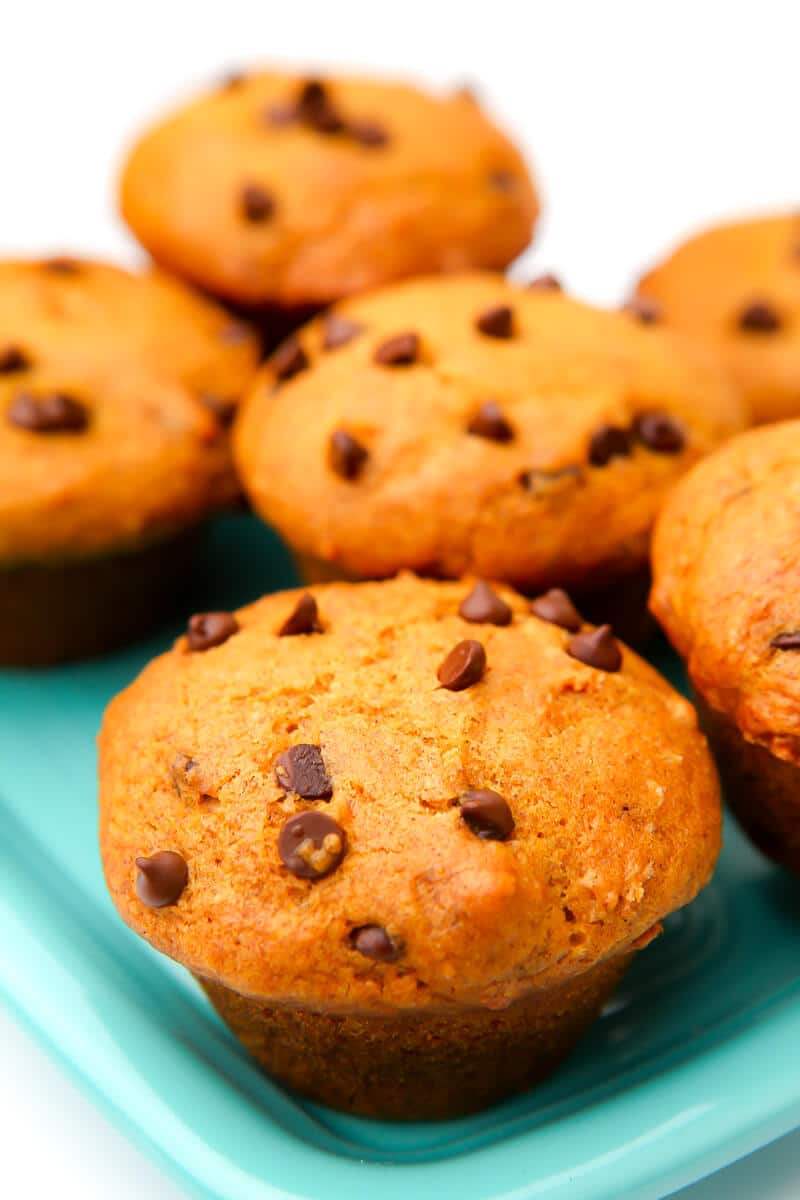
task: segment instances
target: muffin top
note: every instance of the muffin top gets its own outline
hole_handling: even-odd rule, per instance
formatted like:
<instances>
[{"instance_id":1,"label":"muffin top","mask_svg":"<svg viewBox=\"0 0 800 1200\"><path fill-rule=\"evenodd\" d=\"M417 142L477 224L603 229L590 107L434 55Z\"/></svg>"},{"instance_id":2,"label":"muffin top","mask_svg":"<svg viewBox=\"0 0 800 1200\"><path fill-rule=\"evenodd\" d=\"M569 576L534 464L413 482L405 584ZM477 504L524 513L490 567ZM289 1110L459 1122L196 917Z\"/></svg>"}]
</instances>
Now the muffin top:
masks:
<instances>
[{"instance_id":1,"label":"muffin top","mask_svg":"<svg viewBox=\"0 0 800 1200\"><path fill-rule=\"evenodd\" d=\"M756 421L770 421L800 415L800 216L789 214L721 225L686 241L667 260L644 277L638 288L639 295L657 304L664 322L696 337L716 352L747 399Z\"/></svg>"},{"instance_id":2,"label":"muffin top","mask_svg":"<svg viewBox=\"0 0 800 1200\"><path fill-rule=\"evenodd\" d=\"M584 627L563 593L531 603L508 589L469 581L445 584L404 575L388 582L330 585L268 596L234 614L199 614L181 639L109 705L100 737L101 847L108 886L123 918L156 947L202 975L253 996L340 1010L454 1003L504 1006L520 994L578 975L603 958L646 944L661 916L688 902L709 877L718 851L720 814L716 778L692 708L646 663L615 641L609 629Z\"/></svg>"},{"instance_id":3,"label":"muffin top","mask_svg":"<svg viewBox=\"0 0 800 1200\"><path fill-rule=\"evenodd\" d=\"M654 579L651 607L684 658L697 689L712 707L732 718L749 741L761 743L779 757L800 762L800 567L796 550L800 539L800 421L789 421L742 434L697 467L678 486L668 500L655 530L653 559Z\"/></svg>"},{"instance_id":4,"label":"muffin top","mask_svg":"<svg viewBox=\"0 0 800 1200\"><path fill-rule=\"evenodd\" d=\"M166 533L195 519L231 491L231 472L225 427L258 359L254 336L222 310L161 275L136 276L105 264L54 258L42 262L0 262L0 563L87 555Z\"/></svg>"},{"instance_id":5,"label":"muffin top","mask_svg":"<svg viewBox=\"0 0 800 1200\"><path fill-rule=\"evenodd\" d=\"M636 313L601 311L579 303L550 286L513 287L497 274L473 273L409 281L342 304L283 345L257 378L243 405L234 439L240 475L255 507L298 549L358 576L383 577L403 568L452 578L468 573L506 580L526 590L555 583L577 585L636 569L646 562L650 528L665 492L688 466L745 423L744 407L716 366Z\"/></svg>"},{"instance_id":6,"label":"muffin top","mask_svg":"<svg viewBox=\"0 0 800 1200\"><path fill-rule=\"evenodd\" d=\"M514 146L484 116L474 98L464 91L440 97L401 84L354 78L304 79L276 71L234 76L146 133L130 154L121 182L121 206L126 222L157 261L222 297L249 306L319 306L365 288L414 274L472 266L503 267L527 245L539 206L525 166Z\"/></svg>"}]
</instances>

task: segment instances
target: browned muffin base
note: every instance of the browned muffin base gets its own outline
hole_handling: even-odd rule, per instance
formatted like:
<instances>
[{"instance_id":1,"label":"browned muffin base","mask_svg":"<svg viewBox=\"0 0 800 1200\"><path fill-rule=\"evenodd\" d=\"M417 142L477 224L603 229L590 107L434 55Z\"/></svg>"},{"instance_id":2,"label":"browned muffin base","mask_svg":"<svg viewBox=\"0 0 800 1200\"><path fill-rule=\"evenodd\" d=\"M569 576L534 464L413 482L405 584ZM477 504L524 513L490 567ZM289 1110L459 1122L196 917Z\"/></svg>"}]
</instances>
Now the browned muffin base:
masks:
<instances>
[{"instance_id":1,"label":"browned muffin base","mask_svg":"<svg viewBox=\"0 0 800 1200\"><path fill-rule=\"evenodd\" d=\"M475 1008L430 1009L392 1014L335 1014L274 1006L243 996L218 983L199 979L218 1012L263 1068L285 1084L317 1102L362 1116L398 1120L448 1119L483 1109L548 1077L599 1013L633 957L625 954L600 963L560 987L534 993L502 1010Z\"/></svg>"},{"instance_id":2,"label":"browned muffin base","mask_svg":"<svg viewBox=\"0 0 800 1200\"><path fill-rule=\"evenodd\" d=\"M0 664L16 666L41 666L103 653L141 636L176 609L189 579L199 536L197 528L129 552L89 559L48 564L26 564L0 569Z\"/></svg>"},{"instance_id":3,"label":"browned muffin base","mask_svg":"<svg viewBox=\"0 0 800 1200\"><path fill-rule=\"evenodd\" d=\"M694 696L702 724L716 758L727 802L753 843L767 856L796 874L800 874L800 768L790 762L777 758L762 746L748 742L731 719L708 706L698 695Z\"/></svg>"}]
</instances>

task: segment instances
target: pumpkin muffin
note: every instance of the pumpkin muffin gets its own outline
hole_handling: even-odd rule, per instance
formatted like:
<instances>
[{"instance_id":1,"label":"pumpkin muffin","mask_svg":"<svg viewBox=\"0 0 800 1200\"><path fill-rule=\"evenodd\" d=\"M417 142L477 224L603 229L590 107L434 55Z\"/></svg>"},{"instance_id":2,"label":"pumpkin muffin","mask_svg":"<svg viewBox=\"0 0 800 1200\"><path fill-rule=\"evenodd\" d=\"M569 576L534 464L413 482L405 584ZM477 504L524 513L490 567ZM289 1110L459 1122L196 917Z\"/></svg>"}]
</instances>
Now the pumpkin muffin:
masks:
<instances>
[{"instance_id":1,"label":"pumpkin muffin","mask_svg":"<svg viewBox=\"0 0 800 1200\"><path fill-rule=\"evenodd\" d=\"M503 268L528 244L539 206L522 158L466 90L438 96L403 84L358 78L304 78L273 70L231 76L145 133L129 157L121 182L121 210L132 231L157 262L228 302L283 324L357 291L416 274L475 266Z\"/></svg>"},{"instance_id":2,"label":"pumpkin muffin","mask_svg":"<svg viewBox=\"0 0 800 1200\"><path fill-rule=\"evenodd\" d=\"M720 845L718 782L693 710L652 668L616 641L611 629L585 626L566 594L551 591L533 602L486 581L436 582L405 574L388 582L330 585L271 595L237 612L196 614L182 637L108 707L100 737L100 839L107 884L123 919L154 946L190 969L255 1058L280 1080L318 1101L353 1112L389 1118L444 1118L480 1108L541 1079L557 1065L600 1009L634 954L660 932L660 918L690 901L710 877Z\"/></svg>"},{"instance_id":3,"label":"pumpkin muffin","mask_svg":"<svg viewBox=\"0 0 800 1200\"><path fill-rule=\"evenodd\" d=\"M653 317L688 334L709 346L720 358L749 403L756 422L768 422L800 415L800 216L786 214L720 225L692 238L643 278L638 289L639 298L652 306Z\"/></svg>"},{"instance_id":4,"label":"pumpkin muffin","mask_svg":"<svg viewBox=\"0 0 800 1200\"><path fill-rule=\"evenodd\" d=\"M137 277L103 264L61 258L37 262L0 262L0 662L26 664L50 662L103 650L144 630L176 597L188 573L198 522L232 495L234 484L226 426L258 359L255 338L223 311L159 275Z\"/></svg>"},{"instance_id":5,"label":"pumpkin muffin","mask_svg":"<svg viewBox=\"0 0 800 1200\"><path fill-rule=\"evenodd\" d=\"M506 581L527 593L563 585L576 592L588 617L611 623L637 641L646 605L651 524L666 492L689 466L746 423L745 408L715 364L633 312L600 311L571 299L546 280L522 289L489 272L411 280L342 304L284 343L256 379L244 403L233 442L241 479L256 510L281 533L300 558L304 577L388 577L404 568L443 578L473 574Z\"/></svg>"},{"instance_id":6,"label":"pumpkin muffin","mask_svg":"<svg viewBox=\"0 0 800 1200\"><path fill-rule=\"evenodd\" d=\"M670 497L656 527L652 609L683 658L702 705L704 722L717 757L728 801L755 843L769 856L800 874L800 568L796 557L800 530L800 421L791 421L742 434L693 470Z\"/></svg>"}]
</instances>

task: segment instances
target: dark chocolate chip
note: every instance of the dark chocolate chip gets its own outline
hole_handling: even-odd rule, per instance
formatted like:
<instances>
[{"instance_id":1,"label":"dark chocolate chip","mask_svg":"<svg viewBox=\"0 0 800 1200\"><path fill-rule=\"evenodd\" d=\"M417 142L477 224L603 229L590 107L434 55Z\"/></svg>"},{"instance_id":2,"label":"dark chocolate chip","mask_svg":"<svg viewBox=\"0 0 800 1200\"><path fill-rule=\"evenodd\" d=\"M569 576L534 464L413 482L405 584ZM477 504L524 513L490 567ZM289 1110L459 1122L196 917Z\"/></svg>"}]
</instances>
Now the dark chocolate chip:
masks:
<instances>
[{"instance_id":1,"label":"dark chocolate chip","mask_svg":"<svg viewBox=\"0 0 800 1200\"><path fill-rule=\"evenodd\" d=\"M323 350L333 350L345 345L355 338L362 331L363 326L359 323L346 317L331 313L324 321Z\"/></svg>"},{"instance_id":2,"label":"dark chocolate chip","mask_svg":"<svg viewBox=\"0 0 800 1200\"><path fill-rule=\"evenodd\" d=\"M770 640L770 647L781 650L796 650L800 649L800 630L795 631L788 631L777 634Z\"/></svg>"},{"instance_id":3,"label":"dark chocolate chip","mask_svg":"<svg viewBox=\"0 0 800 1200\"><path fill-rule=\"evenodd\" d=\"M495 190L502 192L508 192L513 190L516 184L516 176L510 171L503 169L499 169L491 172L488 178L490 186Z\"/></svg>"},{"instance_id":4,"label":"dark chocolate chip","mask_svg":"<svg viewBox=\"0 0 800 1200\"><path fill-rule=\"evenodd\" d=\"M375 121L363 120L347 122L347 131L354 140L363 146L369 148L380 148L389 143L389 137L385 128Z\"/></svg>"},{"instance_id":5,"label":"dark chocolate chip","mask_svg":"<svg viewBox=\"0 0 800 1200\"><path fill-rule=\"evenodd\" d=\"M476 317L475 326L480 333L496 339L510 339L513 335L513 311L509 305L496 305L485 310Z\"/></svg>"},{"instance_id":6,"label":"dark chocolate chip","mask_svg":"<svg viewBox=\"0 0 800 1200\"><path fill-rule=\"evenodd\" d=\"M331 435L329 441L329 460L332 470L346 480L354 480L359 476L369 457L367 449L352 435L344 430L336 430Z\"/></svg>"},{"instance_id":7,"label":"dark chocolate chip","mask_svg":"<svg viewBox=\"0 0 800 1200\"><path fill-rule=\"evenodd\" d=\"M582 485L584 481L584 472L579 466L566 466L551 470L533 469L523 472L520 478L520 483L536 498L545 498L571 491L573 487Z\"/></svg>"},{"instance_id":8,"label":"dark chocolate chip","mask_svg":"<svg viewBox=\"0 0 800 1200\"><path fill-rule=\"evenodd\" d=\"M495 441L504 443L513 440L514 430L505 417L499 404L492 400L486 400L467 426L467 430L471 434Z\"/></svg>"},{"instance_id":9,"label":"dark chocolate chip","mask_svg":"<svg viewBox=\"0 0 800 1200\"><path fill-rule=\"evenodd\" d=\"M571 632L576 632L581 629L582 619L569 596L564 590L554 587L531 602L531 612L542 620L559 626Z\"/></svg>"},{"instance_id":10,"label":"dark chocolate chip","mask_svg":"<svg viewBox=\"0 0 800 1200\"><path fill-rule=\"evenodd\" d=\"M739 316L739 326L742 331L760 333L771 333L776 332L780 329L782 324L780 316L773 306L764 301L757 300L750 303L743 308Z\"/></svg>"},{"instance_id":11,"label":"dark chocolate chip","mask_svg":"<svg viewBox=\"0 0 800 1200\"><path fill-rule=\"evenodd\" d=\"M607 465L613 458L629 456L631 452L630 437L627 430L617 426L609 425L603 425L592 434L589 447L589 461L593 466L600 467Z\"/></svg>"},{"instance_id":12,"label":"dark chocolate chip","mask_svg":"<svg viewBox=\"0 0 800 1200\"><path fill-rule=\"evenodd\" d=\"M376 349L373 356L376 363L387 366L402 366L414 364L417 360L419 349L419 338L417 333L408 331L391 337L380 344Z\"/></svg>"},{"instance_id":13,"label":"dark chocolate chip","mask_svg":"<svg viewBox=\"0 0 800 1200\"><path fill-rule=\"evenodd\" d=\"M379 925L372 924L355 928L351 931L349 940L353 949L367 958L383 962L395 962L402 956L403 950L402 946L397 940L393 939L383 927Z\"/></svg>"},{"instance_id":14,"label":"dark chocolate chip","mask_svg":"<svg viewBox=\"0 0 800 1200\"><path fill-rule=\"evenodd\" d=\"M567 652L570 656L591 667L608 672L617 672L622 664L622 655L610 625L606 624L593 630L574 634L567 644Z\"/></svg>"},{"instance_id":15,"label":"dark chocolate chip","mask_svg":"<svg viewBox=\"0 0 800 1200\"><path fill-rule=\"evenodd\" d=\"M514 831L515 823L509 805L503 797L491 789L478 789L469 791L458 797L456 802L461 810L461 815L464 822L475 835L486 840L506 841Z\"/></svg>"},{"instance_id":16,"label":"dark chocolate chip","mask_svg":"<svg viewBox=\"0 0 800 1200\"><path fill-rule=\"evenodd\" d=\"M345 127L345 123L335 108L323 83L318 80L309 80L302 87L296 105L297 119L315 131L326 135L341 132Z\"/></svg>"},{"instance_id":17,"label":"dark chocolate chip","mask_svg":"<svg viewBox=\"0 0 800 1200\"><path fill-rule=\"evenodd\" d=\"M210 393L202 393L199 397L200 403L214 415L220 425L226 428L232 424L237 410L237 400L223 397Z\"/></svg>"},{"instance_id":18,"label":"dark chocolate chip","mask_svg":"<svg viewBox=\"0 0 800 1200\"><path fill-rule=\"evenodd\" d=\"M512 611L509 605L484 581L478 581L459 607L459 615L465 620L472 623L483 623L501 626L506 626L510 624L512 619Z\"/></svg>"},{"instance_id":19,"label":"dark chocolate chip","mask_svg":"<svg viewBox=\"0 0 800 1200\"><path fill-rule=\"evenodd\" d=\"M160 851L149 857L138 857L135 861L138 872L136 883L136 889L138 897L142 903L151 908L160 908L175 904L187 886L189 875L187 863L179 853L171 851Z\"/></svg>"},{"instance_id":20,"label":"dark chocolate chip","mask_svg":"<svg viewBox=\"0 0 800 1200\"><path fill-rule=\"evenodd\" d=\"M247 184L242 189L240 199L242 213L246 220L252 223L260 223L266 221L274 214L275 208L274 199L268 191L259 185L255 184Z\"/></svg>"},{"instance_id":21,"label":"dark chocolate chip","mask_svg":"<svg viewBox=\"0 0 800 1200\"><path fill-rule=\"evenodd\" d=\"M309 366L309 359L301 344L295 337L291 336L284 341L272 355L271 364L277 379L284 381L289 379L301 372Z\"/></svg>"},{"instance_id":22,"label":"dark chocolate chip","mask_svg":"<svg viewBox=\"0 0 800 1200\"><path fill-rule=\"evenodd\" d=\"M338 867L344 856L347 845L346 833L337 822L325 813L312 811L296 814L288 819L282 827L278 837L278 850L281 860L290 872L300 878L315 880L322 878Z\"/></svg>"},{"instance_id":23,"label":"dark chocolate chip","mask_svg":"<svg viewBox=\"0 0 800 1200\"><path fill-rule=\"evenodd\" d=\"M30 359L20 347L13 345L0 349L0 374L10 374L20 372L29 369L32 364Z\"/></svg>"},{"instance_id":24,"label":"dark chocolate chip","mask_svg":"<svg viewBox=\"0 0 800 1200\"><path fill-rule=\"evenodd\" d=\"M558 277L551 273L547 273L539 276L530 281L528 285L528 290L557 291L562 291L563 287Z\"/></svg>"},{"instance_id":25,"label":"dark chocolate chip","mask_svg":"<svg viewBox=\"0 0 800 1200\"><path fill-rule=\"evenodd\" d=\"M486 654L483 645L476 640L468 639L460 642L452 649L438 668L437 677L442 687L454 691L459 691L470 687L482 678L486 665Z\"/></svg>"},{"instance_id":26,"label":"dark chocolate chip","mask_svg":"<svg viewBox=\"0 0 800 1200\"><path fill-rule=\"evenodd\" d=\"M200 652L221 645L239 630L239 624L234 615L228 612L217 611L192 615L188 623L187 634L187 648L193 652Z\"/></svg>"},{"instance_id":27,"label":"dark chocolate chip","mask_svg":"<svg viewBox=\"0 0 800 1200\"><path fill-rule=\"evenodd\" d=\"M7 411L7 421L17 427L31 432L48 434L53 433L79 433L87 428L89 421L89 413L85 406L70 396L60 393L52 393L38 396L28 393L19 393L13 399Z\"/></svg>"},{"instance_id":28,"label":"dark chocolate chip","mask_svg":"<svg viewBox=\"0 0 800 1200\"><path fill-rule=\"evenodd\" d=\"M321 632L318 616L318 610L316 601L310 592L305 592L298 600L292 612L283 623L278 632L278 637L304 635Z\"/></svg>"},{"instance_id":29,"label":"dark chocolate chip","mask_svg":"<svg viewBox=\"0 0 800 1200\"><path fill-rule=\"evenodd\" d=\"M668 413L657 411L651 411L638 414L633 421L633 433L647 448L657 453L668 454L676 454L684 449L686 440L684 430L680 423Z\"/></svg>"},{"instance_id":30,"label":"dark chocolate chip","mask_svg":"<svg viewBox=\"0 0 800 1200\"><path fill-rule=\"evenodd\" d=\"M642 296L632 298L625 307L624 311L637 319L644 324L652 324L658 322L662 316L662 307L656 300Z\"/></svg>"},{"instance_id":31,"label":"dark chocolate chip","mask_svg":"<svg viewBox=\"0 0 800 1200\"><path fill-rule=\"evenodd\" d=\"M329 799L332 794L332 784L327 774L319 745L298 744L291 747L278 756L275 766L275 774L279 786L306 799Z\"/></svg>"},{"instance_id":32,"label":"dark chocolate chip","mask_svg":"<svg viewBox=\"0 0 800 1200\"><path fill-rule=\"evenodd\" d=\"M63 256L59 256L44 260L41 263L42 268L50 273L64 275L75 275L79 273L81 269L81 265L77 260Z\"/></svg>"}]
</instances>

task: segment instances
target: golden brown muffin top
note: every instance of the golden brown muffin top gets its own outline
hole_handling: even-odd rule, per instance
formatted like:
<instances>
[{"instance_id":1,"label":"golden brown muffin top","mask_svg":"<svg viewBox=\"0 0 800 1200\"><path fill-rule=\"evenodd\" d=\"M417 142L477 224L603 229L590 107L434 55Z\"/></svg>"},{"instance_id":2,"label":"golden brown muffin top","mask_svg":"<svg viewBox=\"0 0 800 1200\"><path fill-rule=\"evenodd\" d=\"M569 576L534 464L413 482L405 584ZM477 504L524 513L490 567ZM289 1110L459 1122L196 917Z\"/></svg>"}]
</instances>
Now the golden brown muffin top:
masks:
<instances>
[{"instance_id":1,"label":"golden brown muffin top","mask_svg":"<svg viewBox=\"0 0 800 1200\"><path fill-rule=\"evenodd\" d=\"M502 1007L522 993L580 974L600 960L646 943L660 918L689 901L709 877L719 849L720 817L716 777L692 708L649 666L603 631L580 627L563 596L548 596L547 620L532 614L530 603L506 588L428 581L405 575L381 584L337 584L268 596L234 614L206 614L108 707L100 738L101 847L108 887L124 919L150 942L201 975L253 996L341 1010L465 1003Z\"/></svg>"},{"instance_id":2,"label":"golden brown muffin top","mask_svg":"<svg viewBox=\"0 0 800 1200\"><path fill-rule=\"evenodd\" d=\"M105 264L69 259L0 263L0 563L86 555L172 532L199 517L230 489L230 468L224 426L257 364L257 345L251 333L222 310L160 274L137 276Z\"/></svg>"},{"instance_id":3,"label":"golden brown muffin top","mask_svg":"<svg viewBox=\"0 0 800 1200\"><path fill-rule=\"evenodd\" d=\"M712 707L732 718L748 740L760 743L781 758L800 762L800 568L797 548L800 541L800 421L791 421L743 433L694 469L672 493L658 522L654 539L654 586L650 605L678 650L685 657L694 685Z\"/></svg>"},{"instance_id":4,"label":"golden brown muffin top","mask_svg":"<svg viewBox=\"0 0 800 1200\"><path fill-rule=\"evenodd\" d=\"M749 403L756 421L773 421L800 414L800 218L795 213L720 225L692 237L640 281L638 294L658 304L662 321L697 338L717 353Z\"/></svg>"},{"instance_id":5,"label":"golden brown muffin top","mask_svg":"<svg viewBox=\"0 0 800 1200\"><path fill-rule=\"evenodd\" d=\"M287 307L325 304L351 293L409 275L474 266L505 267L528 243L539 205L521 156L465 91L439 97L402 84L355 78L306 79L280 72L258 72L230 79L148 131L133 149L121 181L121 211L137 237L157 261L216 294L248 306L275 305Z\"/></svg>"},{"instance_id":6,"label":"golden brown muffin top","mask_svg":"<svg viewBox=\"0 0 800 1200\"><path fill-rule=\"evenodd\" d=\"M622 574L646 563L651 525L665 492L689 466L746 423L742 405L715 365L637 314L597 310L546 287L516 288L494 273L474 273L409 281L344 303L283 345L256 380L241 410L234 446L242 481L256 509L298 549L358 576L383 577L405 567L450 578L470 573L506 580L526 590L561 583L580 585L603 574Z\"/></svg>"}]
</instances>

